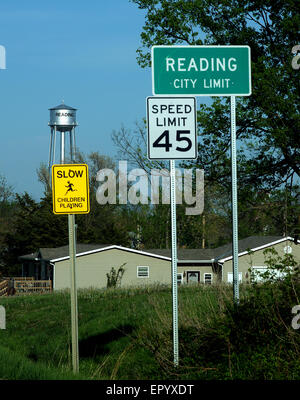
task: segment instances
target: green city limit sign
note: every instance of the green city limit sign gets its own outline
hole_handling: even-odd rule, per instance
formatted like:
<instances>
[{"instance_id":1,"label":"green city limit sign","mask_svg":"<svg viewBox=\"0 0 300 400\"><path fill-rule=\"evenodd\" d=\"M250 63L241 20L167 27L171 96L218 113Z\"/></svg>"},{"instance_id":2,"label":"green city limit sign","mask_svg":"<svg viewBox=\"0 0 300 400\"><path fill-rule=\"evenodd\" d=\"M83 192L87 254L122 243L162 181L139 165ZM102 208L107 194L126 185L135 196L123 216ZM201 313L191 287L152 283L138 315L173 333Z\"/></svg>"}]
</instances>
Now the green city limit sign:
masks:
<instances>
[{"instance_id":1,"label":"green city limit sign","mask_svg":"<svg viewBox=\"0 0 300 400\"><path fill-rule=\"evenodd\" d=\"M251 93L251 73L250 46L152 46L152 82L154 95L180 95L213 96L249 96Z\"/></svg>"}]
</instances>

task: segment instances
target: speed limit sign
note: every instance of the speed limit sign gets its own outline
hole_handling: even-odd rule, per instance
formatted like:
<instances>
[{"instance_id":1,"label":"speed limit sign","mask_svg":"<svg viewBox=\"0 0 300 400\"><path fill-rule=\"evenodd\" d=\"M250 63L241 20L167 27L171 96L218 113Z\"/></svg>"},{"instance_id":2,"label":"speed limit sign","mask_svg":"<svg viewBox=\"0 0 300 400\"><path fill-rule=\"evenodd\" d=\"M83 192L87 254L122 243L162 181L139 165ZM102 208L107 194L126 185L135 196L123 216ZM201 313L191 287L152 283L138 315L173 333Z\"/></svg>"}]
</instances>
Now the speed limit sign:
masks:
<instances>
[{"instance_id":1,"label":"speed limit sign","mask_svg":"<svg viewBox=\"0 0 300 400\"><path fill-rule=\"evenodd\" d=\"M196 99L193 97L166 97L156 96L147 98L147 117L148 139L148 159L152 160L156 159L160 160L165 159L173 160L180 159L185 160L197 158L197 134L196 111Z\"/></svg>"}]
</instances>

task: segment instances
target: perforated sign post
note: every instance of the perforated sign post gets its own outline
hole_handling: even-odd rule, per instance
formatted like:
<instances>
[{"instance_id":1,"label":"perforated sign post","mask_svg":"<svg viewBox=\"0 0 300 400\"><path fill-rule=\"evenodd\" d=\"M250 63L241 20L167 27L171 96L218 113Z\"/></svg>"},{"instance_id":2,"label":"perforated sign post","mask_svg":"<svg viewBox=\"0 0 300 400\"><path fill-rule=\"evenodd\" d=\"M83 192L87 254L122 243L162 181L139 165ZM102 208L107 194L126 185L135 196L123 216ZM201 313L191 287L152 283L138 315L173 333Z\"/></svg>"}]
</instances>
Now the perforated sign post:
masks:
<instances>
[{"instance_id":1,"label":"perforated sign post","mask_svg":"<svg viewBox=\"0 0 300 400\"><path fill-rule=\"evenodd\" d=\"M152 46L152 93L158 98L162 96L230 96L231 100L231 150L232 172L232 211L233 253L233 281L234 303L239 304L238 259L238 231L237 208L237 181L236 158L236 107L235 96L251 96L251 59L249 46ZM177 262L175 180L175 174L174 159L170 159L171 191L171 209L172 249L172 276L173 308L173 335L174 365L178 365L178 330L177 297ZM169 145L167 133L162 132L162 136L148 144L148 158L152 159L151 143L166 149ZM151 125L151 119L148 115Z\"/></svg>"},{"instance_id":2,"label":"perforated sign post","mask_svg":"<svg viewBox=\"0 0 300 400\"><path fill-rule=\"evenodd\" d=\"M53 212L56 214L68 214L69 242L69 246L71 277L71 319L72 341L72 361L74 374L79 372L79 357L78 334L78 311L77 300L76 277L76 247L75 224L75 214L84 214L89 213L90 208L89 201L89 190L88 167L86 164L58 164L52 166L52 184Z\"/></svg>"},{"instance_id":3,"label":"perforated sign post","mask_svg":"<svg viewBox=\"0 0 300 400\"><path fill-rule=\"evenodd\" d=\"M172 278L173 332L174 364L178 366L178 312L177 289L177 240L176 217L176 188L175 165L175 160L178 159L184 160L193 159L197 158L197 131L196 108L196 99L193 97L173 97L169 96L159 97L147 97L147 126L148 134L147 138L148 150L148 158L151 160L155 159L160 160L166 159L170 160L171 224L172 252Z\"/></svg>"}]
</instances>

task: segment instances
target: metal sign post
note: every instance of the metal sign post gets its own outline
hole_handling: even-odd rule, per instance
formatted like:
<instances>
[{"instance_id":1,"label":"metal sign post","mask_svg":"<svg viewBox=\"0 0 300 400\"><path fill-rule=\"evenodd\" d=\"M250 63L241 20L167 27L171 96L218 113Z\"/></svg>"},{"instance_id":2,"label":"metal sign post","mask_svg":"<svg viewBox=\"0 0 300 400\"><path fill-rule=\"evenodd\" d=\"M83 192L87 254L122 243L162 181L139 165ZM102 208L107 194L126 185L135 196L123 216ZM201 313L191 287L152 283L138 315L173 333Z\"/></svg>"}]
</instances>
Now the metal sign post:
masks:
<instances>
[{"instance_id":1,"label":"metal sign post","mask_svg":"<svg viewBox=\"0 0 300 400\"><path fill-rule=\"evenodd\" d=\"M75 224L75 214L69 214L68 217L69 241L70 268L71 278L71 321L72 343L72 358L73 372L78 374L79 370L79 356L78 333L78 311L77 298L76 275L76 247Z\"/></svg>"},{"instance_id":2,"label":"metal sign post","mask_svg":"<svg viewBox=\"0 0 300 400\"><path fill-rule=\"evenodd\" d=\"M170 189L171 211L171 230L172 252L172 272L171 276L172 286L172 305L174 365L178 366L179 362L178 347L178 300L177 295L178 291L177 284L177 241L176 218L176 188L175 159L185 160L197 158L197 131L196 108L196 99L193 97L175 96L148 97L146 102L147 108L147 120L148 136L147 140L148 156L150 160L157 159L161 160L166 159L170 160Z\"/></svg>"},{"instance_id":3,"label":"metal sign post","mask_svg":"<svg viewBox=\"0 0 300 400\"><path fill-rule=\"evenodd\" d=\"M178 366L179 361L178 346L178 303L177 292L178 294L177 285L177 241L176 218L176 186L175 165L175 161L170 159L170 177L171 211L171 234L172 256L172 302L173 314L173 343L174 365Z\"/></svg>"},{"instance_id":4,"label":"metal sign post","mask_svg":"<svg viewBox=\"0 0 300 400\"><path fill-rule=\"evenodd\" d=\"M239 302L239 283L238 260L238 224L237 201L237 180L236 145L236 103L235 96L231 96L231 153L232 175L232 225L233 239L232 243L233 263L233 287L234 301L237 305Z\"/></svg>"}]
</instances>

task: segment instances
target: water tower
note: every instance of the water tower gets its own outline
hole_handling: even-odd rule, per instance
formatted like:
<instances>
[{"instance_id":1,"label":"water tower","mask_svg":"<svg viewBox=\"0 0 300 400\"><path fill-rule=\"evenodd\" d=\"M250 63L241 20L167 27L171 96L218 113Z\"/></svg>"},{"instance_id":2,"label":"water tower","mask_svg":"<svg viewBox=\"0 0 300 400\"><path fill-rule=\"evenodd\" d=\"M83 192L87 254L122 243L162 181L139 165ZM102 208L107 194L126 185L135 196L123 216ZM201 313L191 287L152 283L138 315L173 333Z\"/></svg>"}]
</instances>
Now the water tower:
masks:
<instances>
[{"instance_id":1,"label":"water tower","mask_svg":"<svg viewBox=\"0 0 300 400\"><path fill-rule=\"evenodd\" d=\"M56 163L56 152L55 154L57 139L57 134L59 131L60 137L60 145L59 158L57 163L64 164L65 162L69 163L73 163L75 160L75 151L76 147L75 136L75 127L78 125L76 121L76 113L77 109L69 106L63 103L55 107L49 109L50 111L50 121L48 124L51 129L50 139L49 154L49 170L52 165ZM65 153L67 148L69 148L69 154ZM69 140L66 139L69 134Z\"/></svg>"}]
</instances>

